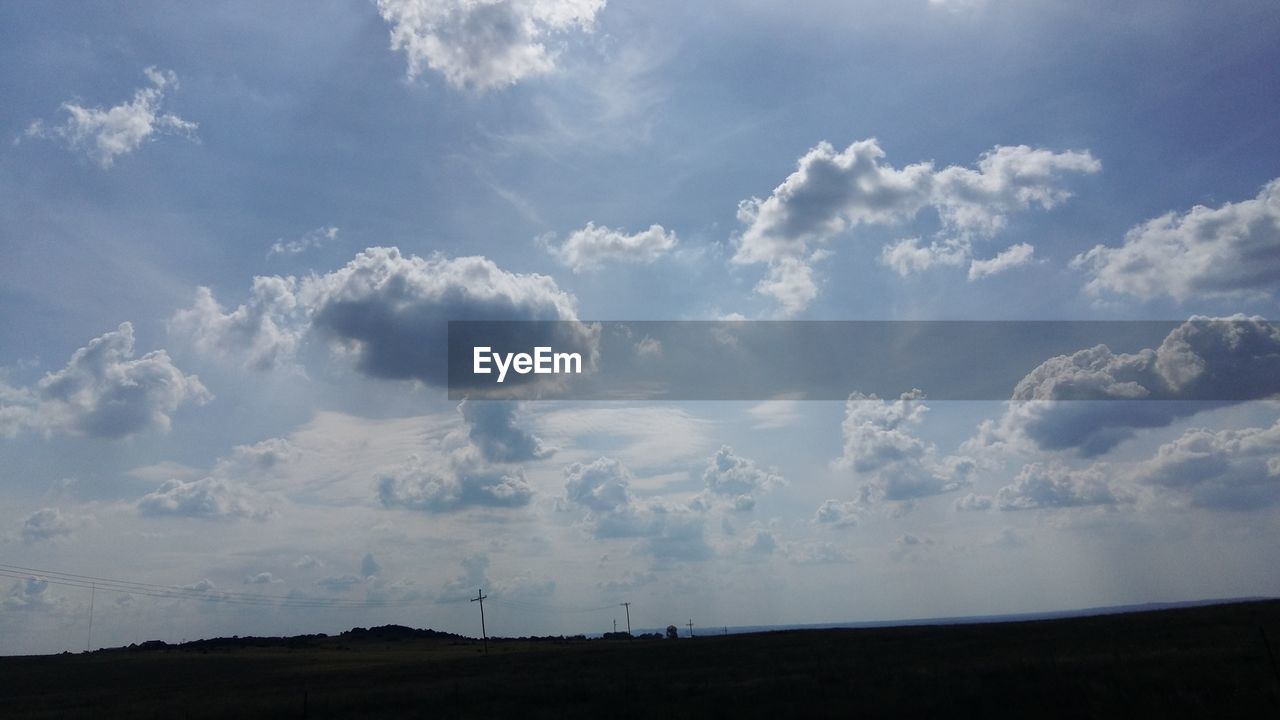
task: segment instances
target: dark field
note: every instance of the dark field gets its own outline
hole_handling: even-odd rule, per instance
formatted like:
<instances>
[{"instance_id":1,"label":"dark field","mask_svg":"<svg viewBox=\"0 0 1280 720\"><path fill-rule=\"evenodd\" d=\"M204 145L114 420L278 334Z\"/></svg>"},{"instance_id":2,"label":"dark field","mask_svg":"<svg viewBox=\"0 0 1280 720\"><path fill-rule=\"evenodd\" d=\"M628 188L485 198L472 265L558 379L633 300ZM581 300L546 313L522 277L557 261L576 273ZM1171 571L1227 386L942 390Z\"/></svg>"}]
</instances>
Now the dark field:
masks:
<instances>
[{"instance_id":1,"label":"dark field","mask_svg":"<svg viewBox=\"0 0 1280 720\"><path fill-rule=\"evenodd\" d=\"M490 642L490 656L481 656L479 643L444 635L408 637L396 632L266 641L212 641L175 648L101 651L87 654L0 659L0 717L509 717L760 717L902 715L962 717L1280 717L1280 684L1263 633L1275 651L1280 638L1280 600L1151 612L1017 623L840 630L808 630L675 640Z\"/></svg>"}]
</instances>

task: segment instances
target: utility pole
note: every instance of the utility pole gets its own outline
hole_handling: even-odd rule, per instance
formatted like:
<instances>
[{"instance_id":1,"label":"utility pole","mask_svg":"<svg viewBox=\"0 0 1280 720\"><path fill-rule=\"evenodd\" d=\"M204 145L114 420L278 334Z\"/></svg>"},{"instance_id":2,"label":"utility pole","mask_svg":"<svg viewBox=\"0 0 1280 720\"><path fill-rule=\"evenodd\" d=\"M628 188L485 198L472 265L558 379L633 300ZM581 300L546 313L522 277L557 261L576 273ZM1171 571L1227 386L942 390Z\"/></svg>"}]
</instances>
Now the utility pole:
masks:
<instances>
[{"instance_id":1,"label":"utility pole","mask_svg":"<svg viewBox=\"0 0 1280 720\"><path fill-rule=\"evenodd\" d=\"M626 609L627 634L631 637L631 628L629 616L629 608L630 602L624 602L620 604Z\"/></svg>"},{"instance_id":2,"label":"utility pole","mask_svg":"<svg viewBox=\"0 0 1280 720\"><path fill-rule=\"evenodd\" d=\"M615 635L617 631L616 622L616 618L614 618L613 621L613 632Z\"/></svg>"},{"instance_id":3,"label":"utility pole","mask_svg":"<svg viewBox=\"0 0 1280 720\"><path fill-rule=\"evenodd\" d=\"M96 583L91 583L91 600L89 610L89 614L88 629L86 643L86 652L90 652L93 619L94 601L96 593Z\"/></svg>"},{"instance_id":4,"label":"utility pole","mask_svg":"<svg viewBox=\"0 0 1280 720\"><path fill-rule=\"evenodd\" d=\"M687 624L689 629L689 634L690 638L694 638L693 625L692 620L690 619Z\"/></svg>"},{"instance_id":5,"label":"utility pole","mask_svg":"<svg viewBox=\"0 0 1280 720\"><path fill-rule=\"evenodd\" d=\"M485 622L483 606L483 600L488 597L483 594L482 589L478 590L477 598L471 599L471 602L479 602L482 622L482 640L484 649L484 653L487 657L487 632L485 628Z\"/></svg>"}]
</instances>

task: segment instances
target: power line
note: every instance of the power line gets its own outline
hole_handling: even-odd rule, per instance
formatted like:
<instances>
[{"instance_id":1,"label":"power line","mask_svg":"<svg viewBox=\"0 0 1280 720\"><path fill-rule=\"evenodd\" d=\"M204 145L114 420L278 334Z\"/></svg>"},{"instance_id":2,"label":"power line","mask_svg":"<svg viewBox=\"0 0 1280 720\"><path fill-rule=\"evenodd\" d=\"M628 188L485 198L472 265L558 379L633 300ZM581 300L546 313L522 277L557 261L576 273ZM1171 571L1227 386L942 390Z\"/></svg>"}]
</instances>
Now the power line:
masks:
<instances>
[{"instance_id":1,"label":"power line","mask_svg":"<svg viewBox=\"0 0 1280 720\"><path fill-rule=\"evenodd\" d=\"M159 584L5 563L0 563L0 577L21 580L35 579L50 585L90 590L89 626L87 644L91 644L94 602L98 590L123 594L174 600L194 600L204 602L285 609L312 609L349 610L402 607L427 604L438 605L443 603L427 598L408 598L356 599L329 597L310 597L303 595L275 595L208 588ZM478 590L478 597L470 599L481 603L482 637L487 652L487 630L485 626L483 600L528 612L567 613L591 613L614 609L620 605L626 609L627 633L631 633L629 610L630 602L593 606L568 606L489 596Z\"/></svg>"},{"instance_id":2,"label":"power line","mask_svg":"<svg viewBox=\"0 0 1280 720\"><path fill-rule=\"evenodd\" d=\"M504 605L519 609L565 613L576 613L597 612L616 608L618 604L613 604L591 607L556 605L519 600L497 596L492 598L490 602Z\"/></svg>"},{"instance_id":3,"label":"power line","mask_svg":"<svg viewBox=\"0 0 1280 720\"><path fill-rule=\"evenodd\" d=\"M138 588L138 592L157 591L202 595L211 592L203 589L186 586L165 585L70 573L59 571L0 563L0 572L21 573L33 573L41 577L52 577L70 582L82 582L87 585L95 582L125 588ZM276 596L264 594L225 590L215 590L218 594L232 598L240 598L256 600L265 599L272 600L276 599L291 600L299 599L286 596ZM338 598L302 598L306 600L346 602L357 602Z\"/></svg>"},{"instance_id":4,"label":"power line","mask_svg":"<svg viewBox=\"0 0 1280 720\"><path fill-rule=\"evenodd\" d=\"M37 579L50 585L89 589L93 592L97 589L124 594L176 600L194 600L238 605L267 606L286 608L327 608L340 609L347 608L396 607L418 602L407 600L353 600L333 598L313 598L263 595L256 598L231 596L228 592L215 590L185 589L181 591L152 591L101 583L70 581L40 574L20 573L0 569L0 576L16 579Z\"/></svg>"},{"instance_id":5,"label":"power line","mask_svg":"<svg viewBox=\"0 0 1280 720\"><path fill-rule=\"evenodd\" d=\"M271 595L212 589L154 584L70 573L46 569L0 563L0 577L19 579L34 578L53 585L91 589L91 597L99 589L118 593L181 600L185 599L232 604L273 606L291 608L353 608L392 607L429 602L422 599L354 599Z\"/></svg>"}]
</instances>

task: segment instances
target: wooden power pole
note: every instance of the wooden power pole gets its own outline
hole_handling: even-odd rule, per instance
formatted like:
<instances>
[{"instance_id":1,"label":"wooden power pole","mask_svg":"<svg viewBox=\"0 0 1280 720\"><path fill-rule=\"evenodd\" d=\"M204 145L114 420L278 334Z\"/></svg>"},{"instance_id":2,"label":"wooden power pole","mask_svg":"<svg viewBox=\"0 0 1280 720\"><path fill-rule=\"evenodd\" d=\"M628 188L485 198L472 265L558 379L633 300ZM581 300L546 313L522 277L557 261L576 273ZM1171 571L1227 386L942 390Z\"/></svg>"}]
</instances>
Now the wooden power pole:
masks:
<instances>
[{"instance_id":1,"label":"wooden power pole","mask_svg":"<svg viewBox=\"0 0 1280 720\"><path fill-rule=\"evenodd\" d=\"M483 606L483 600L488 597L483 594L482 589L478 589L477 598L471 599L471 602L480 602L480 609L482 625L482 641L484 649L484 654L488 655L487 646L487 632L485 628L485 620Z\"/></svg>"},{"instance_id":2,"label":"wooden power pole","mask_svg":"<svg viewBox=\"0 0 1280 720\"><path fill-rule=\"evenodd\" d=\"M624 602L620 604L626 609L626 618L627 632L630 638L631 634L631 627L629 615L629 608L630 602Z\"/></svg>"}]
</instances>

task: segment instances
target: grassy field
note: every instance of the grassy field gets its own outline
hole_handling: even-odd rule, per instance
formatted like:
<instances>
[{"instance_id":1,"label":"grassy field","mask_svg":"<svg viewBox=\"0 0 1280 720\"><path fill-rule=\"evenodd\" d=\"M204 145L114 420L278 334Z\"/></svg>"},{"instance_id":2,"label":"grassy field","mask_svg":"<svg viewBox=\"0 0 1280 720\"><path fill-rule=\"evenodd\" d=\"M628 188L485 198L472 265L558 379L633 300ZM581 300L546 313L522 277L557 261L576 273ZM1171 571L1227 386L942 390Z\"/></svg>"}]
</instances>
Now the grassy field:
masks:
<instances>
[{"instance_id":1,"label":"grassy field","mask_svg":"<svg viewBox=\"0 0 1280 720\"><path fill-rule=\"evenodd\" d=\"M180 647L109 650L86 654L0 658L0 716L8 718L121 717L547 717L827 717L922 715L956 717L1280 717L1280 684L1264 636L1275 651L1280 643L1280 600L1129 614L1016 623L839 630L807 630L674 640L620 641L498 641L484 657L477 642L450 636L413 636L395 632L274 640L207 641Z\"/></svg>"}]
</instances>

